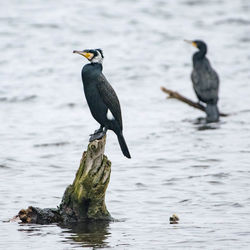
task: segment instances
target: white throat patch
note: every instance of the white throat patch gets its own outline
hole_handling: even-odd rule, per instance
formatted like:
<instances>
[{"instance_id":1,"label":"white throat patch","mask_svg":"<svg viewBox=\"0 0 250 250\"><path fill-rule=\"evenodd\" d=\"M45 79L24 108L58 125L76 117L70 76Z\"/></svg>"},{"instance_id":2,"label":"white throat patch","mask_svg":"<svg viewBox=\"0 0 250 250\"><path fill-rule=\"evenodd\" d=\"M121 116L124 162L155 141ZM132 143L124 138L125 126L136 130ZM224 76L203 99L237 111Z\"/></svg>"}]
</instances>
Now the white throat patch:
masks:
<instances>
[{"instance_id":1,"label":"white throat patch","mask_svg":"<svg viewBox=\"0 0 250 250\"><path fill-rule=\"evenodd\" d=\"M103 60L101 53L97 50L96 50L98 54L98 55L94 57L94 58L90 61L94 63L98 63L102 64Z\"/></svg>"}]
</instances>

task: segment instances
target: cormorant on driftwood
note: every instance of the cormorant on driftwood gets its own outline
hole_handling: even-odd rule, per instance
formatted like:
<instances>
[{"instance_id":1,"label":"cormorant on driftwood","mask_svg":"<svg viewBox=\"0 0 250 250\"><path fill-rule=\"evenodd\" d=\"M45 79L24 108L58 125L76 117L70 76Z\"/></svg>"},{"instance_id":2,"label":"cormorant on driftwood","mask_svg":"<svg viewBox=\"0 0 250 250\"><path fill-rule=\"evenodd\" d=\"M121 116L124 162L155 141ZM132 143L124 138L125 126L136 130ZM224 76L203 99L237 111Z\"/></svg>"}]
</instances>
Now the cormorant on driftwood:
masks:
<instances>
[{"instance_id":1,"label":"cormorant on driftwood","mask_svg":"<svg viewBox=\"0 0 250 250\"><path fill-rule=\"evenodd\" d=\"M122 120L120 104L117 96L114 90L105 77L102 72L103 53L101 49L92 49L88 50L78 51L73 51L73 53L77 53L87 58L91 62L85 65L82 69L82 80L86 99L92 115L95 119L100 125L100 128L93 133L90 138L90 142L95 140L100 139L105 135L108 129L114 131L118 138L121 149L123 153L127 158L131 158L129 151L122 133L123 128L122 124Z\"/></svg>"},{"instance_id":2,"label":"cormorant on driftwood","mask_svg":"<svg viewBox=\"0 0 250 250\"><path fill-rule=\"evenodd\" d=\"M206 118L207 122L215 122L219 121L219 115L220 117L219 111L217 105L218 100L219 80L218 74L216 72L211 66L209 61L206 57L207 50L207 46L205 42L198 40L193 41L189 41L185 40L187 42L191 44L199 50L198 52L194 53L192 60L193 62L193 70L191 76L192 81L194 90L200 102L206 103L205 111L207 116Z\"/></svg>"}]
</instances>

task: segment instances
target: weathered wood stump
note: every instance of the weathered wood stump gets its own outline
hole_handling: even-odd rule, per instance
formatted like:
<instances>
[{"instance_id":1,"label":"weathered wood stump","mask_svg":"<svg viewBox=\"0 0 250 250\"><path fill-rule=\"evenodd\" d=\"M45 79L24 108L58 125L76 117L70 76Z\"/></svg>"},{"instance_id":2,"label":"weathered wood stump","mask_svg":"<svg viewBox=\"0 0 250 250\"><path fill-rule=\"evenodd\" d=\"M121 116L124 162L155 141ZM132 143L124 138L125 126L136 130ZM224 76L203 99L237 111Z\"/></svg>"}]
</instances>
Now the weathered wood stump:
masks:
<instances>
[{"instance_id":1,"label":"weathered wood stump","mask_svg":"<svg viewBox=\"0 0 250 250\"><path fill-rule=\"evenodd\" d=\"M87 151L83 153L79 168L76 174L73 184L67 187L64 194L60 205L54 209L48 208L42 209L30 206L28 209L23 209L19 212L18 216L22 222L27 223L47 224L61 222L65 224L75 222L83 222L89 220L111 220L111 217L106 207L105 200L105 193L109 183L111 170L111 163L104 154L106 139L106 135L102 139L93 141L94 142L89 143Z\"/></svg>"}]
</instances>

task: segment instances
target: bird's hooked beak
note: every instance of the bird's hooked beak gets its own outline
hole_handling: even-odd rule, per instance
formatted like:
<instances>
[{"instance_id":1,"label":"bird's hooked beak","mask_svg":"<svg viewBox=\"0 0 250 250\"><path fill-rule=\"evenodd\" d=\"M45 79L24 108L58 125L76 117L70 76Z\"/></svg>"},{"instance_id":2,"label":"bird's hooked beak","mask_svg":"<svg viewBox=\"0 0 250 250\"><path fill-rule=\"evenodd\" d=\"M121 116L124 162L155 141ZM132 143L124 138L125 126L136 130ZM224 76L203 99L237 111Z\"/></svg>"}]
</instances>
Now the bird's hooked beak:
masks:
<instances>
[{"instance_id":1,"label":"bird's hooked beak","mask_svg":"<svg viewBox=\"0 0 250 250\"><path fill-rule=\"evenodd\" d=\"M189 40L183 40L186 42L192 45L197 48L197 44L193 41Z\"/></svg>"},{"instance_id":2,"label":"bird's hooked beak","mask_svg":"<svg viewBox=\"0 0 250 250\"><path fill-rule=\"evenodd\" d=\"M83 56L89 60L91 60L94 56L94 54L89 52L83 51L74 50L73 53L75 53L79 54Z\"/></svg>"}]
</instances>

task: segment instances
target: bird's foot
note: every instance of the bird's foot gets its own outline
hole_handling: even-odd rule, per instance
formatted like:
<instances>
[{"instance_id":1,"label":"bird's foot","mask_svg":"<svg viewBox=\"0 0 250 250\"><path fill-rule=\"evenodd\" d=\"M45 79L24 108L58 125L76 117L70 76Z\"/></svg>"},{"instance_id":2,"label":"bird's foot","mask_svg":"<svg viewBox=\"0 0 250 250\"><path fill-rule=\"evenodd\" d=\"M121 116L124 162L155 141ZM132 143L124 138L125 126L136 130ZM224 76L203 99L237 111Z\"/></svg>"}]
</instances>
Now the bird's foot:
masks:
<instances>
[{"instance_id":1,"label":"bird's foot","mask_svg":"<svg viewBox=\"0 0 250 250\"><path fill-rule=\"evenodd\" d=\"M99 133L103 132L103 127L98 128L100 129L95 130L93 134L90 134L90 136L92 136Z\"/></svg>"},{"instance_id":2,"label":"bird's foot","mask_svg":"<svg viewBox=\"0 0 250 250\"><path fill-rule=\"evenodd\" d=\"M89 142L93 142L92 141L101 139L104 135L105 136L106 133L103 131L102 132L96 133L95 133L91 135L90 136Z\"/></svg>"},{"instance_id":3,"label":"bird's foot","mask_svg":"<svg viewBox=\"0 0 250 250\"><path fill-rule=\"evenodd\" d=\"M94 134L100 133L103 132L103 127L98 128L100 129L95 130Z\"/></svg>"}]
</instances>

